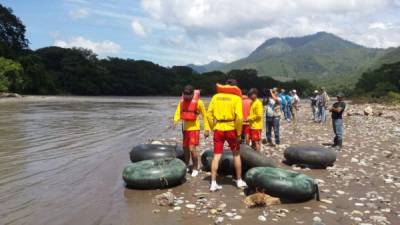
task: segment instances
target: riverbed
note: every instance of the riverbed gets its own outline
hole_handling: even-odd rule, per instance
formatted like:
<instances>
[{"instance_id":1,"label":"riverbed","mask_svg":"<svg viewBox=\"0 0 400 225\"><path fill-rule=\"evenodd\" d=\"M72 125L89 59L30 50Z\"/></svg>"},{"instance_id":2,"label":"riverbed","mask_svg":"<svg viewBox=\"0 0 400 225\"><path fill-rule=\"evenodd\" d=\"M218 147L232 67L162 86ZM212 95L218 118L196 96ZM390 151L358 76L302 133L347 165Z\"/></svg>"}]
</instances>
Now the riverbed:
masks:
<instances>
[{"instance_id":1,"label":"riverbed","mask_svg":"<svg viewBox=\"0 0 400 225\"><path fill-rule=\"evenodd\" d=\"M0 224L86 224L164 224L168 225L191 224L214 224L213 215L184 207L174 212L168 207L160 207L152 203L152 197L167 190L140 191L126 189L121 177L122 168L129 163L129 150L135 145L146 142L150 139L180 139L180 131L169 128L177 99L166 97L28 97L23 99L0 102ZM310 118L310 110L306 102L301 108L297 125L282 121L282 144L279 148L263 147L263 152L276 160L280 167L295 170L313 176L320 183L322 203L314 200L305 203L280 205L258 209L247 209L243 203L243 192L235 188L230 178L221 179L224 187L220 192L209 194L206 198L219 204L226 204L226 211L233 210L243 217L239 220L231 220L225 216L224 224L312 224L317 217L325 224L397 224L400 220L400 179L399 166L400 130L399 118L352 116L346 118L345 148L339 154L337 164L327 170L311 170L306 168L290 167L281 163L283 150L290 145L302 143L320 145L331 141L332 133L329 121L324 125L313 123ZM198 178L188 178L184 184L171 190L175 195L184 199L188 203L197 203L193 193L208 191L209 173L202 172ZM211 147L210 140L202 140L200 148L204 150ZM258 215L266 215L267 222L258 221ZM384 109L397 116L399 110ZM355 106L352 110L361 110L363 106ZM285 214L274 214L279 211Z\"/></svg>"}]
</instances>

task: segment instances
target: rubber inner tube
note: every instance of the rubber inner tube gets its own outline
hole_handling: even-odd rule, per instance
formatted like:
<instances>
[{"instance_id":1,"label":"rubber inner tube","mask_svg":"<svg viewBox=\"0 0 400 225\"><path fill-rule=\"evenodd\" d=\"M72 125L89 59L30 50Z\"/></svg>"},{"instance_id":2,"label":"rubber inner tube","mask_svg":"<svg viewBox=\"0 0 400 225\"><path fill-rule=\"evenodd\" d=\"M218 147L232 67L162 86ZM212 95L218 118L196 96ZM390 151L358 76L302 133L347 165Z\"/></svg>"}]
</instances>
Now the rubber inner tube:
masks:
<instances>
[{"instance_id":1,"label":"rubber inner tube","mask_svg":"<svg viewBox=\"0 0 400 225\"><path fill-rule=\"evenodd\" d=\"M288 148L284 151L284 155L287 164L294 164L303 165L314 168L325 168L333 165L336 160L337 154L336 156L336 151L322 147L312 146L301 146L292 146Z\"/></svg>"},{"instance_id":2,"label":"rubber inner tube","mask_svg":"<svg viewBox=\"0 0 400 225\"><path fill-rule=\"evenodd\" d=\"M233 175L234 173L234 168L233 155L231 151L229 150L224 150L223 154L221 155L221 159L219 163L218 173L224 175ZM201 157L201 161L203 166L203 170L208 171L212 170L211 169L211 164L214 154L212 150L206 150L202 155Z\"/></svg>"},{"instance_id":3,"label":"rubber inner tube","mask_svg":"<svg viewBox=\"0 0 400 225\"><path fill-rule=\"evenodd\" d=\"M149 144L142 144L134 147L133 148L130 152L130 158L132 162L138 162L144 160L154 159L167 158L178 158L182 160L183 160L184 156L182 148L175 145L171 145Z\"/></svg>"},{"instance_id":4,"label":"rubber inner tube","mask_svg":"<svg viewBox=\"0 0 400 225\"><path fill-rule=\"evenodd\" d=\"M243 167L247 170L256 167L276 167L275 163L274 162L271 158L269 158L264 154L260 152L256 151L249 146L244 144L243 143L240 147L240 154L242 161Z\"/></svg>"},{"instance_id":5,"label":"rubber inner tube","mask_svg":"<svg viewBox=\"0 0 400 225\"><path fill-rule=\"evenodd\" d=\"M299 202L309 200L317 196L318 190L317 186L313 179L307 175L291 171L278 168L266 167L256 167L249 170L246 174L245 179L250 188L260 190L272 196L291 201Z\"/></svg>"},{"instance_id":6,"label":"rubber inner tube","mask_svg":"<svg viewBox=\"0 0 400 225\"><path fill-rule=\"evenodd\" d=\"M272 196L277 197L291 201L304 201L309 200L313 198L317 195L318 191L317 185L312 178L304 174L278 168L264 167L257 167L249 170L246 174L245 179L249 187L256 189L261 190L268 194Z\"/></svg>"},{"instance_id":7,"label":"rubber inner tube","mask_svg":"<svg viewBox=\"0 0 400 225\"><path fill-rule=\"evenodd\" d=\"M174 158L169 159L160 159L144 160L139 162L133 163L125 167L123 171L122 176L128 188L139 189L158 189L172 187L182 183L184 180L186 173L186 166L181 160Z\"/></svg>"}]
</instances>

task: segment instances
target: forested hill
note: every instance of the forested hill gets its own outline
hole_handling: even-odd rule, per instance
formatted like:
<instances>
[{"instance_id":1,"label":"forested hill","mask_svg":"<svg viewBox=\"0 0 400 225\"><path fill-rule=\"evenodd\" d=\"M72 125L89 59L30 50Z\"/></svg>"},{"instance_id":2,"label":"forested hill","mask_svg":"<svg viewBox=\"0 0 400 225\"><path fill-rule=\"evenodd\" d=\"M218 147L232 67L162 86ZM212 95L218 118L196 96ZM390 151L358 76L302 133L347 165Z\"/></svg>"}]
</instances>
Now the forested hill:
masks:
<instances>
[{"instance_id":1,"label":"forested hill","mask_svg":"<svg viewBox=\"0 0 400 225\"><path fill-rule=\"evenodd\" d=\"M368 48L343 39L333 34L325 32L321 32L311 35L300 37L276 38L268 39L246 57L227 64L222 64L217 68L212 68L227 71L233 69L256 69L261 75L270 76L281 80L285 80L297 78L318 79L325 77L351 74L363 68L367 67L386 52L385 49Z\"/></svg>"},{"instance_id":2,"label":"forested hill","mask_svg":"<svg viewBox=\"0 0 400 225\"><path fill-rule=\"evenodd\" d=\"M116 58L99 59L93 52L85 49L69 49L57 47L46 47L33 51L29 49L28 41L25 37L25 26L13 13L11 9L3 7L0 3L0 92L8 91L26 94L62 94L85 95L180 95L183 85L190 84L201 89L203 94L210 95L215 92L215 83L223 82L228 78L237 78L241 87L248 89L255 86L260 89L271 88L277 86L289 89L296 89L301 90L301 94L308 95L315 87L305 80L286 82L280 82L268 77L258 77L256 70L235 70L224 73L219 71L199 74L189 67L181 66L175 66L171 68L166 68L148 61Z\"/></svg>"}]
</instances>

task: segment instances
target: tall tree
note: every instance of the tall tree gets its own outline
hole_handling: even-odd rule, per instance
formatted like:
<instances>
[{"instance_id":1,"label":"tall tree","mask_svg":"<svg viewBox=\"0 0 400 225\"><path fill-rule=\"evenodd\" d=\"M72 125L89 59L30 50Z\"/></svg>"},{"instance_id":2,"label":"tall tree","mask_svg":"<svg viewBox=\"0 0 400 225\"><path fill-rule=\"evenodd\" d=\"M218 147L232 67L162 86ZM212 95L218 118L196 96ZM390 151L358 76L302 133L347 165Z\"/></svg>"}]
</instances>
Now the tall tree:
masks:
<instances>
[{"instance_id":1,"label":"tall tree","mask_svg":"<svg viewBox=\"0 0 400 225\"><path fill-rule=\"evenodd\" d=\"M28 47L29 42L25 37L25 30L26 32L25 26L18 17L14 15L12 9L4 6L0 4L0 49L4 52L6 48L10 49L14 51L18 51L29 48Z\"/></svg>"}]
</instances>

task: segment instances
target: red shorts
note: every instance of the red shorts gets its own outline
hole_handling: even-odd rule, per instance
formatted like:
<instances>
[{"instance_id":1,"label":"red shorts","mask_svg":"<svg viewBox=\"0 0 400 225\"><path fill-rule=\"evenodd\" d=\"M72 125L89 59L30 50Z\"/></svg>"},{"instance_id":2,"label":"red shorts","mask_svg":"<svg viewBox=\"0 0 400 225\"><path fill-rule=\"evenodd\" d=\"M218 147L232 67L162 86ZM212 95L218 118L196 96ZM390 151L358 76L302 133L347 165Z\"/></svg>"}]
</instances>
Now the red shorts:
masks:
<instances>
[{"instance_id":1,"label":"red shorts","mask_svg":"<svg viewBox=\"0 0 400 225\"><path fill-rule=\"evenodd\" d=\"M187 148L191 146L198 146L199 144L200 135L200 131L199 130L196 130L192 131L183 131L183 147Z\"/></svg>"},{"instance_id":2,"label":"red shorts","mask_svg":"<svg viewBox=\"0 0 400 225\"><path fill-rule=\"evenodd\" d=\"M245 135L250 135L250 126L247 124L246 124L242 126L242 134Z\"/></svg>"},{"instance_id":3,"label":"red shorts","mask_svg":"<svg viewBox=\"0 0 400 225\"><path fill-rule=\"evenodd\" d=\"M221 154L223 151L225 141L227 141L231 150L234 151L239 151L240 149L240 145L237 141L237 134L235 130L227 131L220 131L216 130L215 132L214 130L214 135L213 139L214 143L214 153L217 154Z\"/></svg>"},{"instance_id":4,"label":"red shorts","mask_svg":"<svg viewBox=\"0 0 400 225\"><path fill-rule=\"evenodd\" d=\"M250 137L251 141L256 142L260 141L261 139L261 129L251 129L250 132Z\"/></svg>"}]
</instances>

